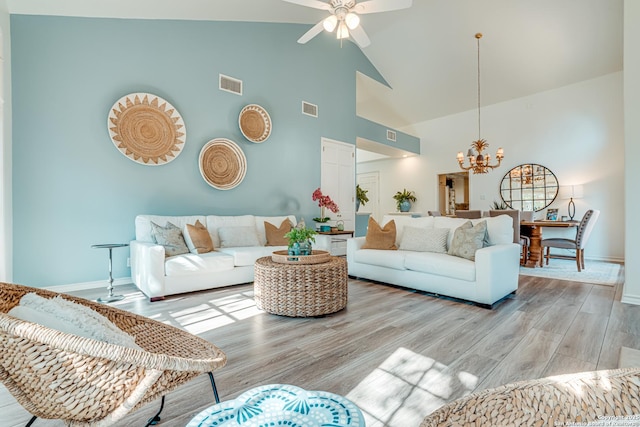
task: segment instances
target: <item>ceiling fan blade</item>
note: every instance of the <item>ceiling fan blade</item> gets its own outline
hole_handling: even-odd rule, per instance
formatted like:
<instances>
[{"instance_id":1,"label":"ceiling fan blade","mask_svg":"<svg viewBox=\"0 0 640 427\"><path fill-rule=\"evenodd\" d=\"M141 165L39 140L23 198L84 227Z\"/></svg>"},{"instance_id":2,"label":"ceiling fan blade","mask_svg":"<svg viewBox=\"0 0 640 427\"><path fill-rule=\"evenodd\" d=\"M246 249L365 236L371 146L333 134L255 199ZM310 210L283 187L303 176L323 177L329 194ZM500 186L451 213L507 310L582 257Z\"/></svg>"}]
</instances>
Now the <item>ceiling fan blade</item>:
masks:
<instances>
[{"instance_id":1,"label":"ceiling fan blade","mask_svg":"<svg viewBox=\"0 0 640 427\"><path fill-rule=\"evenodd\" d=\"M284 0L284 1L295 4L322 10L330 10L330 5L327 3L322 1L316 0Z\"/></svg>"},{"instance_id":2,"label":"ceiling fan blade","mask_svg":"<svg viewBox=\"0 0 640 427\"><path fill-rule=\"evenodd\" d=\"M350 30L350 34L356 43L360 48L364 48L370 45L370 40L368 36L360 24L359 26L354 29Z\"/></svg>"},{"instance_id":3,"label":"ceiling fan blade","mask_svg":"<svg viewBox=\"0 0 640 427\"><path fill-rule=\"evenodd\" d=\"M298 43L303 44L304 44L323 31L324 27L323 26L323 21L325 20L322 20L314 26L309 30L301 37L297 40Z\"/></svg>"},{"instance_id":4,"label":"ceiling fan blade","mask_svg":"<svg viewBox=\"0 0 640 427\"><path fill-rule=\"evenodd\" d=\"M352 10L357 13L362 14L374 13L390 11L404 9L408 8L412 6L412 0L370 0L357 3ZM289 1L291 0L284 0Z\"/></svg>"}]
</instances>

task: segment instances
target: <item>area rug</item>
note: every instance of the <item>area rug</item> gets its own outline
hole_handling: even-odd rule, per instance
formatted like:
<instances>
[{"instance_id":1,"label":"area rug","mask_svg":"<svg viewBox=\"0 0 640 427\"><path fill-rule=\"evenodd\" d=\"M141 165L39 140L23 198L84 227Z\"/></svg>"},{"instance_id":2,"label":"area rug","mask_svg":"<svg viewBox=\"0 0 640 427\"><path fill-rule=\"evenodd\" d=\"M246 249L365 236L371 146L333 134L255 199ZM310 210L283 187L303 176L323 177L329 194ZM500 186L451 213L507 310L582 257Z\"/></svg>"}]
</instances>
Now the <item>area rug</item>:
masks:
<instances>
[{"instance_id":1,"label":"area rug","mask_svg":"<svg viewBox=\"0 0 640 427\"><path fill-rule=\"evenodd\" d=\"M577 271L576 263L574 260L552 259L549 263L542 268L538 267L536 268L520 267L520 274L522 275L564 280L603 285L613 286L624 281L624 272L623 265L615 263L592 261L585 261L585 268L580 272Z\"/></svg>"}]
</instances>

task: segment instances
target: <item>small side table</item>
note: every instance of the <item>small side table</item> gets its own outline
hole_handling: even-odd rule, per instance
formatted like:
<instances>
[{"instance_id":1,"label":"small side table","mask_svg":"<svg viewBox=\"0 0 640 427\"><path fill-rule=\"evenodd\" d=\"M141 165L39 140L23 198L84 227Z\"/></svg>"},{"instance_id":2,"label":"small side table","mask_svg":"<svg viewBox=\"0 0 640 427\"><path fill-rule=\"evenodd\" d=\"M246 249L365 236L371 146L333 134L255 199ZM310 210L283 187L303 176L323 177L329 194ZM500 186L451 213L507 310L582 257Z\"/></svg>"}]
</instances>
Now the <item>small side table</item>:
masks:
<instances>
[{"instance_id":1,"label":"small side table","mask_svg":"<svg viewBox=\"0 0 640 427\"><path fill-rule=\"evenodd\" d=\"M331 255L338 256L342 256L346 255L346 242L348 238L353 237L355 231L345 230L339 231L317 232L315 239L315 246L319 249L328 251Z\"/></svg>"},{"instance_id":2,"label":"small side table","mask_svg":"<svg viewBox=\"0 0 640 427\"><path fill-rule=\"evenodd\" d=\"M113 295L113 287L112 264L112 252L113 248L125 247L130 246L127 244L120 243L116 244L102 244L92 245L91 248L100 249L109 249L109 271L108 288L107 286L108 294L106 297L101 297L97 299L98 302L105 303L119 301L125 298L124 295Z\"/></svg>"},{"instance_id":3,"label":"small side table","mask_svg":"<svg viewBox=\"0 0 640 427\"><path fill-rule=\"evenodd\" d=\"M215 426L219 427L288 426L319 427L324 426L347 427L365 427L365 421L362 413L356 405L344 397L332 393L321 391L308 391L292 385L275 384L257 387L243 393L235 399L217 404L207 408L194 417L186 427L196 427Z\"/></svg>"}]
</instances>

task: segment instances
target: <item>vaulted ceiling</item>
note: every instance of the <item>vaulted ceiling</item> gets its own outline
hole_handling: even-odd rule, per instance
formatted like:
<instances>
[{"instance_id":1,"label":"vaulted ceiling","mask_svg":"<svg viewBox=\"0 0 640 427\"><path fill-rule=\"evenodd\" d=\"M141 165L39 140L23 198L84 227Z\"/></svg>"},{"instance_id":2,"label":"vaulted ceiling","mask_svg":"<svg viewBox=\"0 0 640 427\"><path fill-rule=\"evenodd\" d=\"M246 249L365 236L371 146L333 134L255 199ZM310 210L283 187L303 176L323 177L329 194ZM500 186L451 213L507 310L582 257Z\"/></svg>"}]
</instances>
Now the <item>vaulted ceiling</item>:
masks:
<instances>
[{"instance_id":1,"label":"vaulted ceiling","mask_svg":"<svg viewBox=\"0 0 640 427\"><path fill-rule=\"evenodd\" d=\"M623 0L414 0L410 9L361 16L361 22L372 42L363 51L393 88L387 88L366 78L359 78L357 99L359 114L388 126L402 128L431 119L472 109L477 105L477 50L475 34L481 31L481 71L482 105L492 104L556 88L623 70ZM130 18L276 22L314 24L326 16L326 12L276 0L7 0L9 13L28 14Z\"/></svg>"}]
</instances>

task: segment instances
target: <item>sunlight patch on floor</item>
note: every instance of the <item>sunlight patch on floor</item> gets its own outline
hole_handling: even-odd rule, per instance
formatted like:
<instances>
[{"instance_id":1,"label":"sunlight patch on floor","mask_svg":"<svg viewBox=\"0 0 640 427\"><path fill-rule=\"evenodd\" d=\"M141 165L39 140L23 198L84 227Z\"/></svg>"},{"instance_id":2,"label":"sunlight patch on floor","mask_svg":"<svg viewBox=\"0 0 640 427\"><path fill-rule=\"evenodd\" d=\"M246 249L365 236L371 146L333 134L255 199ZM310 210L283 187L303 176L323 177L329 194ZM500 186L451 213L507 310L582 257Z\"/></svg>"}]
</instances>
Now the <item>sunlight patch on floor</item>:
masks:
<instances>
[{"instance_id":1,"label":"sunlight patch on floor","mask_svg":"<svg viewBox=\"0 0 640 427\"><path fill-rule=\"evenodd\" d=\"M401 347L392 354L352 390L346 396L362 410L368 427L387 426L391 427L418 426L425 416L452 399L468 393L475 388L478 378L474 375L467 372L453 372L445 365L434 360Z\"/></svg>"}]
</instances>

